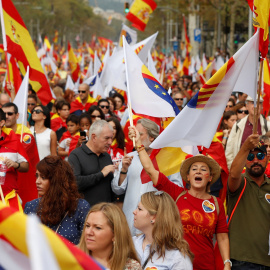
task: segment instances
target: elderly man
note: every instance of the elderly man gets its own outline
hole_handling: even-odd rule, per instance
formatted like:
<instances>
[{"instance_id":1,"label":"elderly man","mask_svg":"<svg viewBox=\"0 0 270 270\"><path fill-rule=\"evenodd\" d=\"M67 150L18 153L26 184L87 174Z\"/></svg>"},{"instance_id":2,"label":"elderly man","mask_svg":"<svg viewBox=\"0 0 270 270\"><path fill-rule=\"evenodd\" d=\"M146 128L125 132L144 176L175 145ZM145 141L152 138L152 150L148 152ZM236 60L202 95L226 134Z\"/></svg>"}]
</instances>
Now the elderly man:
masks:
<instances>
[{"instance_id":1,"label":"elderly man","mask_svg":"<svg viewBox=\"0 0 270 270\"><path fill-rule=\"evenodd\" d=\"M266 177L265 170L268 163L267 150L263 142L259 142L259 135L255 134L249 136L244 143L235 158L231 166L230 175L228 181L228 214L231 215L236 204L237 206L232 218L229 227L230 249L232 264L232 269L237 270L255 269L259 270L264 269L270 269L269 245L270 221L270 179ZM246 166L246 172L242 174L243 167Z\"/></svg>"},{"instance_id":2,"label":"elderly man","mask_svg":"<svg viewBox=\"0 0 270 270\"><path fill-rule=\"evenodd\" d=\"M100 202L111 202L112 200L111 180L113 179L113 174L115 170L115 166L113 164L110 156L107 152L113 140L113 129L109 123L104 120L96 120L91 126L89 130L89 141L71 152L68 160L72 167L77 180L78 190L84 195L84 199L88 201L91 206Z\"/></svg>"},{"instance_id":3,"label":"elderly man","mask_svg":"<svg viewBox=\"0 0 270 270\"><path fill-rule=\"evenodd\" d=\"M132 234L135 235L138 231L134 228L133 223L133 212L136 208L140 200L141 195L147 192L153 191L157 190L153 186L152 181L143 184L141 178L141 173L143 168L138 155L137 151L132 153L124 156L121 164L120 162L119 168L116 172L115 176L112 182L112 188L114 192L118 195L125 193L125 197L123 205L123 210L126 216ZM136 127L139 132L141 139L143 146L144 144L145 149L150 156L152 150L149 146L159 134L159 128L157 124L152 121L148 119L140 119L137 123ZM174 179L174 182L180 185L183 183L180 180L180 174L178 173L169 177L170 180Z\"/></svg>"},{"instance_id":4,"label":"elderly man","mask_svg":"<svg viewBox=\"0 0 270 270\"><path fill-rule=\"evenodd\" d=\"M228 139L226 146L226 150L225 153L227 161L228 167L229 169L230 167L232 162L241 147L249 135L251 135L253 130L254 118L254 103L253 99L249 96L246 100L246 106L249 113L248 115L239 121L234 124L230 133L229 137L224 139ZM266 119L261 115L259 116L258 127L258 131L259 135L263 135L268 131L270 130L270 122L266 121ZM258 106L260 106L259 110L261 112L263 99L261 97Z\"/></svg>"},{"instance_id":5,"label":"elderly man","mask_svg":"<svg viewBox=\"0 0 270 270\"><path fill-rule=\"evenodd\" d=\"M26 202L30 201L37 198L36 179L36 166L39 161L39 157L36 142L34 137L31 132L29 128L21 124L16 124L19 117L18 108L14 103L9 102L4 104L2 108L6 116L6 120L5 127L12 129L16 133L18 140L20 140L28 156L29 160L29 171L22 173L18 172L18 191L19 195L22 200L24 206Z\"/></svg>"},{"instance_id":6,"label":"elderly man","mask_svg":"<svg viewBox=\"0 0 270 270\"><path fill-rule=\"evenodd\" d=\"M182 93L178 91L179 92L174 93L172 96L172 97L174 100L176 104L180 111L184 108L183 107L184 95Z\"/></svg>"},{"instance_id":7,"label":"elderly man","mask_svg":"<svg viewBox=\"0 0 270 270\"><path fill-rule=\"evenodd\" d=\"M80 116L83 112L87 112L92 105L97 105L97 104L96 100L92 97L91 96L89 90L90 89L88 84L84 83L80 85L79 86L78 91L79 95L80 96L76 98L76 100L71 103L71 106L70 113Z\"/></svg>"}]
</instances>

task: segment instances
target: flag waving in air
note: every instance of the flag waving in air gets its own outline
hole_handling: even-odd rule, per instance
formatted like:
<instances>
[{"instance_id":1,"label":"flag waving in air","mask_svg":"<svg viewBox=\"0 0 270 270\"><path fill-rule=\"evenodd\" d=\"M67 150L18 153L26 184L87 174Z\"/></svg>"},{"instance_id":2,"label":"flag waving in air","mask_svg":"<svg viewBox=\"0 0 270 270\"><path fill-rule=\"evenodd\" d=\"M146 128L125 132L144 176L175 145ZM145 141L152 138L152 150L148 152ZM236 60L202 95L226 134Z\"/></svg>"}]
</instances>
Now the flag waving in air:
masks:
<instances>
[{"instance_id":1,"label":"flag waving in air","mask_svg":"<svg viewBox=\"0 0 270 270\"><path fill-rule=\"evenodd\" d=\"M161 134L155 140L149 147L156 149L167 146L176 147L180 147L192 145L202 145L208 149L214 136L219 122L232 91L242 91L249 95L255 99L256 88L257 84L257 77L258 47L258 32L232 57L221 67L189 102L185 108L181 112Z\"/></svg>"},{"instance_id":2,"label":"flag waving in air","mask_svg":"<svg viewBox=\"0 0 270 270\"><path fill-rule=\"evenodd\" d=\"M153 0L135 0L132 5L129 11L129 12L126 16L127 19L132 22L132 26L136 28L141 31L144 31L145 28L147 23L148 23L150 14L156 9L157 5Z\"/></svg>"},{"instance_id":3,"label":"flag waving in air","mask_svg":"<svg viewBox=\"0 0 270 270\"><path fill-rule=\"evenodd\" d=\"M75 55L73 50L69 42L68 43L68 61L70 65L72 78L75 83L80 77L81 71L80 72L80 67L76 56Z\"/></svg>"},{"instance_id":4,"label":"flag waving in air","mask_svg":"<svg viewBox=\"0 0 270 270\"><path fill-rule=\"evenodd\" d=\"M2 31L4 44L6 40L7 52L17 59L22 74L25 75L27 67L28 65L30 67L29 74L29 80L34 90L36 91L39 98L43 104L48 104L53 98L51 93L49 84L45 75L43 69L39 60L30 35L23 21L11 0L5 0L0 2L2 6L1 16L3 16L2 25Z\"/></svg>"},{"instance_id":5,"label":"flag waving in air","mask_svg":"<svg viewBox=\"0 0 270 270\"><path fill-rule=\"evenodd\" d=\"M179 112L179 110L173 99L171 97L158 81L150 72L140 59L132 49L127 43L123 36L124 49L124 53L126 69L126 73L128 88L128 98L130 103L133 110L137 113L143 114L155 117L175 117Z\"/></svg>"}]
</instances>

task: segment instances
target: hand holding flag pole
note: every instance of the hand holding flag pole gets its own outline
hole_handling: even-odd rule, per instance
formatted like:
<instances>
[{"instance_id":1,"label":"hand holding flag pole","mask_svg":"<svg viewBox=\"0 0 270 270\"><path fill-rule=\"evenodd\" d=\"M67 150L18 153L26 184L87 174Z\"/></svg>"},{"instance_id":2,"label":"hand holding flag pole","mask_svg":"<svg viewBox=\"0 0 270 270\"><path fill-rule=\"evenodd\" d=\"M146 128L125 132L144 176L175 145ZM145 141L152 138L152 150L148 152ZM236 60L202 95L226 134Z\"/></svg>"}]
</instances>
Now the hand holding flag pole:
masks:
<instances>
[{"instance_id":1,"label":"hand holding flag pole","mask_svg":"<svg viewBox=\"0 0 270 270\"><path fill-rule=\"evenodd\" d=\"M129 84L128 72L126 72L127 89L128 104L128 108L129 116L130 126L134 126L133 122L133 118L132 111L130 95ZM125 36L123 35L122 37L124 53L124 57L126 70L127 70L127 63L126 50L126 46L127 42ZM133 147L135 148L136 144L135 146L135 138L133 138Z\"/></svg>"},{"instance_id":2,"label":"hand holding flag pole","mask_svg":"<svg viewBox=\"0 0 270 270\"><path fill-rule=\"evenodd\" d=\"M0 10L1 22L2 34L3 42L3 46L5 54L6 64L7 68L7 72L8 82L10 83L9 65L8 59L7 48L7 44L5 28L4 22L3 11L2 4L2 0L0 0Z\"/></svg>"}]
</instances>

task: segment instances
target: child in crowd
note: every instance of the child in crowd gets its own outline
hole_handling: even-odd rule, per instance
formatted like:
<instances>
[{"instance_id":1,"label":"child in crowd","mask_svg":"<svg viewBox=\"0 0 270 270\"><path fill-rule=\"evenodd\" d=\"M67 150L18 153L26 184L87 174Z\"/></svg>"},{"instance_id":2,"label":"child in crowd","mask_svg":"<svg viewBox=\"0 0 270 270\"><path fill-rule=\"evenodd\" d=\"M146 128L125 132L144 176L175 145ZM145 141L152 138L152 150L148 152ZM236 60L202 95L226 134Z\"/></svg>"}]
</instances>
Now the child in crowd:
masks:
<instances>
[{"instance_id":1,"label":"child in crowd","mask_svg":"<svg viewBox=\"0 0 270 270\"><path fill-rule=\"evenodd\" d=\"M80 131L83 132L83 130L86 134L86 136L80 136L79 141L78 139L78 143L76 147L76 148L80 146L84 141L88 141L88 139L89 129L92 123L92 121L91 117L88 113L84 113L79 117L79 121Z\"/></svg>"},{"instance_id":2,"label":"child in crowd","mask_svg":"<svg viewBox=\"0 0 270 270\"><path fill-rule=\"evenodd\" d=\"M75 149L80 137L80 133L78 132L80 128L79 124L79 120L78 116L74 115L69 115L69 116L66 121L67 127L68 130L62 135L58 149L58 155L64 158L65 158L66 162L68 159L68 157L71 151Z\"/></svg>"}]
</instances>

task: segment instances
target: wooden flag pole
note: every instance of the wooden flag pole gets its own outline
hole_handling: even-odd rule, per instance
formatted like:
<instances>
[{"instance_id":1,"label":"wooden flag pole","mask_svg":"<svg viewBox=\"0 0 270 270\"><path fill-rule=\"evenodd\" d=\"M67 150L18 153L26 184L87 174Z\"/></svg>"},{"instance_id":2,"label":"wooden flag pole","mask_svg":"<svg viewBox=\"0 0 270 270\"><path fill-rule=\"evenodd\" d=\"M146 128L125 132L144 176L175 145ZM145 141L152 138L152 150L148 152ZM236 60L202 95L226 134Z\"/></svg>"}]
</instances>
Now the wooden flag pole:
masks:
<instances>
[{"instance_id":1,"label":"wooden flag pole","mask_svg":"<svg viewBox=\"0 0 270 270\"><path fill-rule=\"evenodd\" d=\"M254 117L253 130L253 134L257 134L258 124L259 115L260 115L259 109L260 105L261 89L262 74L263 64L263 60L262 58L260 62L259 73L259 80L257 94L257 98L256 107L254 107Z\"/></svg>"},{"instance_id":2,"label":"wooden flag pole","mask_svg":"<svg viewBox=\"0 0 270 270\"><path fill-rule=\"evenodd\" d=\"M132 126L134 126L133 121L133 116L132 112L131 105L132 104L128 103L129 116L130 126L134 127ZM135 148L136 147L135 142L135 138L133 138L133 147Z\"/></svg>"},{"instance_id":3,"label":"wooden flag pole","mask_svg":"<svg viewBox=\"0 0 270 270\"><path fill-rule=\"evenodd\" d=\"M5 206L6 204L3 193L1 185L0 186L0 192L2 201Z\"/></svg>"}]
</instances>

